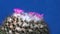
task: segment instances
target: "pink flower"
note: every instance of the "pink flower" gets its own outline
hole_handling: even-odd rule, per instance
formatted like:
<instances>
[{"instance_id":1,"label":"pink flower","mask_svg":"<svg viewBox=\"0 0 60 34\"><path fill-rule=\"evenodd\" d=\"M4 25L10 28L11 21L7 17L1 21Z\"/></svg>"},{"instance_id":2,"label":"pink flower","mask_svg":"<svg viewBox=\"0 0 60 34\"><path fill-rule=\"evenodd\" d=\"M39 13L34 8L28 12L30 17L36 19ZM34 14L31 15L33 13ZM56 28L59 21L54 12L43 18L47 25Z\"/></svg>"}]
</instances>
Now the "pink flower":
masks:
<instances>
[{"instance_id":1,"label":"pink flower","mask_svg":"<svg viewBox=\"0 0 60 34\"><path fill-rule=\"evenodd\" d=\"M43 18L43 15L45 14L40 14L36 13L36 16L39 18Z\"/></svg>"},{"instance_id":2,"label":"pink flower","mask_svg":"<svg viewBox=\"0 0 60 34\"><path fill-rule=\"evenodd\" d=\"M23 10L16 8L15 7L14 12L17 14L19 14L23 12Z\"/></svg>"},{"instance_id":3,"label":"pink flower","mask_svg":"<svg viewBox=\"0 0 60 34\"><path fill-rule=\"evenodd\" d=\"M29 15L33 16L35 13L36 12L29 12Z\"/></svg>"}]
</instances>

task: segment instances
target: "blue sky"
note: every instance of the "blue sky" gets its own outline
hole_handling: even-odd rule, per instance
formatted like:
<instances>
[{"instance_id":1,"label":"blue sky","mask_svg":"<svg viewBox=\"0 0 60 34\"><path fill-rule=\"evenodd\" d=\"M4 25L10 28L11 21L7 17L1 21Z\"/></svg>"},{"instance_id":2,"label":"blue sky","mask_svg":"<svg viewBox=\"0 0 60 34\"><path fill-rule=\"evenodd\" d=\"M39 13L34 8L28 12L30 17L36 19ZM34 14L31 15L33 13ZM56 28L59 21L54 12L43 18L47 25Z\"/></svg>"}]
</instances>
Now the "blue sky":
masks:
<instances>
[{"instance_id":1,"label":"blue sky","mask_svg":"<svg viewBox=\"0 0 60 34\"><path fill-rule=\"evenodd\" d=\"M27 12L31 11L35 12L42 13L44 14L44 18L47 23L49 26L49 27L51 34L59 34L60 32L59 33L60 29L60 26L59 28L60 24L60 17L59 19L60 15L60 4L59 0L0 0L0 24L2 24L2 22L5 18L13 13L13 8L20 8L26 11Z\"/></svg>"}]
</instances>

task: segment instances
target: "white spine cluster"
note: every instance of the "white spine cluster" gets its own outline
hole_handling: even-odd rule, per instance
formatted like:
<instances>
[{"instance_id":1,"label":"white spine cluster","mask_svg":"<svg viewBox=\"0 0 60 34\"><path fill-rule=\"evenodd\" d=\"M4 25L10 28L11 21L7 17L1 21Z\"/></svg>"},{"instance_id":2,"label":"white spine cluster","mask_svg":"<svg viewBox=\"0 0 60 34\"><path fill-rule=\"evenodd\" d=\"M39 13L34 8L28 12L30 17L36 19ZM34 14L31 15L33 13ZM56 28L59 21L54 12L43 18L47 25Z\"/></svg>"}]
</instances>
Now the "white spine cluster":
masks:
<instances>
[{"instance_id":1,"label":"white spine cluster","mask_svg":"<svg viewBox=\"0 0 60 34\"><path fill-rule=\"evenodd\" d=\"M32 20L34 20L34 22L39 21L43 20L41 19L43 18L38 18L36 15L32 16L27 13L19 14L14 13L13 16L18 17L16 18L20 18L24 21L25 20L28 22Z\"/></svg>"}]
</instances>

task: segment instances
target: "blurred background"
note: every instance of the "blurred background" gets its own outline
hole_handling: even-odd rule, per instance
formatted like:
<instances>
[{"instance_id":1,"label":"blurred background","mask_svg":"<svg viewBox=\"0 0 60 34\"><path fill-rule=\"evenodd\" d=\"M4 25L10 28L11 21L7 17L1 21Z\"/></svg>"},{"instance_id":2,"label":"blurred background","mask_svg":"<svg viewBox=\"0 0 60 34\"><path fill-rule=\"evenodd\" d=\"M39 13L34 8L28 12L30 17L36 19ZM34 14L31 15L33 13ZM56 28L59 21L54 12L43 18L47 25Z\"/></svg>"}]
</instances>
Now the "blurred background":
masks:
<instances>
[{"instance_id":1,"label":"blurred background","mask_svg":"<svg viewBox=\"0 0 60 34\"><path fill-rule=\"evenodd\" d=\"M39 13L43 13L44 14L44 18L48 25L49 26L50 34L60 34L60 17L59 19L60 15L60 1L58 0L0 0L0 25L4 24L2 23L5 18L13 13L13 9L15 8L19 8L25 11L26 12L30 12L30 11Z\"/></svg>"}]
</instances>

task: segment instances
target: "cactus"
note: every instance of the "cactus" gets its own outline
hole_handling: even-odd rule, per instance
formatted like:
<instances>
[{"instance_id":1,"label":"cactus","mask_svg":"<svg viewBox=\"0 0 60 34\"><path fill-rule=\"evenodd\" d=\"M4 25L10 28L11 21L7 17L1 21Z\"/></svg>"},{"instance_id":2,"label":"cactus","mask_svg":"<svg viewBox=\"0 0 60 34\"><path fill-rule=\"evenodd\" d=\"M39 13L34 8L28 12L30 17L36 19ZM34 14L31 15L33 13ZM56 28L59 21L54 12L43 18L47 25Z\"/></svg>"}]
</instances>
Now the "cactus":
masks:
<instances>
[{"instance_id":1,"label":"cactus","mask_svg":"<svg viewBox=\"0 0 60 34\"><path fill-rule=\"evenodd\" d=\"M4 23L0 29L0 34L49 34L49 32L48 27L43 18L43 15L39 15L39 14L33 12L25 13L24 14L23 10L18 9L14 9L15 12L10 16L5 19L4 22ZM19 12L20 10L20 14Z\"/></svg>"}]
</instances>

